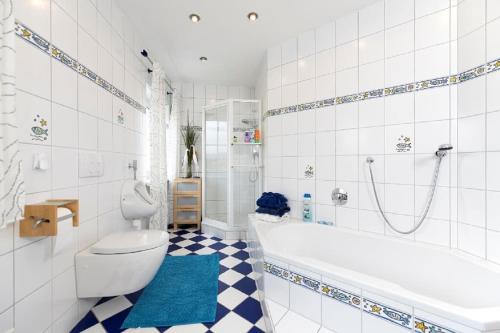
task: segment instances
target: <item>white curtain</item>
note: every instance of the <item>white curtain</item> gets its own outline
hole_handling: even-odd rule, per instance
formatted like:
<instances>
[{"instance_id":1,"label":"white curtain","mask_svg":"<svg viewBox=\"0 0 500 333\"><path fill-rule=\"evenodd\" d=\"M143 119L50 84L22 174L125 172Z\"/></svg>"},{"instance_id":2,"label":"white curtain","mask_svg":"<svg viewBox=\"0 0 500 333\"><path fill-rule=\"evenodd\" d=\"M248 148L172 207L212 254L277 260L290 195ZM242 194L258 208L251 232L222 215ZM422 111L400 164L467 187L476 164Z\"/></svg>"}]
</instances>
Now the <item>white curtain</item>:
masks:
<instances>
[{"instance_id":1,"label":"white curtain","mask_svg":"<svg viewBox=\"0 0 500 333\"><path fill-rule=\"evenodd\" d=\"M23 211L24 201L24 184L22 174L22 163L18 145L18 133L15 103L15 55L14 42L15 34L14 29L15 25L14 18L12 11L12 0L0 0L1 29L0 36L0 127L0 228L4 227L8 224L14 222L21 217Z\"/></svg>"},{"instance_id":2,"label":"white curtain","mask_svg":"<svg viewBox=\"0 0 500 333\"><path fill-rule=\"evenodd\" d=\"M151 194L160 206L158 211L152 218L150 224L152 228L166 230L168 225L168 189L167 166L167 144L166 140L169 109L167 102L167 91L166 76L160 65L156 61L153 65L152 82L151 105L149 112L150 152L151 182Z\"/></svg>"}]
</instances>

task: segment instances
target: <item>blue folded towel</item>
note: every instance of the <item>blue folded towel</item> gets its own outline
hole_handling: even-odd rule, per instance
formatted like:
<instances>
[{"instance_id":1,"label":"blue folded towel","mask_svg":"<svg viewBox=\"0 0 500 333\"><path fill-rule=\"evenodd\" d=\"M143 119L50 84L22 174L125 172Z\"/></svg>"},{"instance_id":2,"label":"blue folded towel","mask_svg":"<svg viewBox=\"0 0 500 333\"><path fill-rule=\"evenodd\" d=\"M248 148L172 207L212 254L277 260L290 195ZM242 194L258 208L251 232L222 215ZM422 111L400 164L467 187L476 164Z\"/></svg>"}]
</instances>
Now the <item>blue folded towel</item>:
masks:
<instances>
[{"instance_id":1,"label":"blue folded towel","mask_svg":"<svg viewBox=\"0 0 500 333\"><path fill-rule=\"evenodd\" d=\"M279 209L273 209L261 207L260 207L256 209L257 214L258 213L265 214L282 217L284 214L290 211L290 208L288 207L283 208Z\"/></svg>"},{"instance_id":2,"label":"blue folded towel","mask_svg":"<svg viewBox=\"0 0 500 333\"><path fill-rule=\"evenodd\" d=\"M287 198L282 195L283 194L278 193L268 192L264 192L260 198L256 202L259 207L273 209L282 209L287 207Z\"/></svg>"}]
</instances>

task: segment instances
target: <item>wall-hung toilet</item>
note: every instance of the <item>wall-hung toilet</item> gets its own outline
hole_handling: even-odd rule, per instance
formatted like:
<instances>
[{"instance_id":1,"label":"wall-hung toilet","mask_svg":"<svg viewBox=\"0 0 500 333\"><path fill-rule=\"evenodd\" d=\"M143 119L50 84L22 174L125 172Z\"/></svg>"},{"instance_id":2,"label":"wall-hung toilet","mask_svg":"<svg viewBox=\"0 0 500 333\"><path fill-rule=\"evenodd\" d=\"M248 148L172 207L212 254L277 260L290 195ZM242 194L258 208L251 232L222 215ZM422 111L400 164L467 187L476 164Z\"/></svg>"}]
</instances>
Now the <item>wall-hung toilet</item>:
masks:
<instances>
[{"instance_id":1,"label":"wall-hung toilet","mask_svg":"<svg viewBox=\"0 0 500 333\"><path fill-rule=\"evenodd\" d=\"M137 291L145 287L153 278L163 261L168 248L169 237L167 232L159 230L132 230L113 233L105 237L87 249L77 254L75 258L77 294L79 298L113 296L126 294ZM158 206L149 195L144 184L139 181L126 181L122 188L121 197L121 210L125 219L132 220L150 217L156 212Z\"/></svg>"}]
</instances>

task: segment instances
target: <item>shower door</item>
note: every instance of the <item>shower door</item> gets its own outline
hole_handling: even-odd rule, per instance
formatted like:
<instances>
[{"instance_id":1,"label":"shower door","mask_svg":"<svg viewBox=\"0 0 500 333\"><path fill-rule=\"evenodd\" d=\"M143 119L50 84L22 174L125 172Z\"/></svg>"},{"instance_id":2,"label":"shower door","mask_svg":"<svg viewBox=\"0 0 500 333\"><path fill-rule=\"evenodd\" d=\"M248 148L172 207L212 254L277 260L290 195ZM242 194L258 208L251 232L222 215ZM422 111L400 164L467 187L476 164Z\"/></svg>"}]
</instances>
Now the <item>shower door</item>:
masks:
<instances>
[{"instance_id":1,"label":"shower door","mask_svg":"<svg viewBox=\"0 0 500 333\"><path fill-rule=\"evenodd\" d=\"M261 124L260 101L252 100L235 100L231 99L204 107L203 120L203 153L203 221L219 227L223 226L227 230L246 230L248 214L255 211L255 202L261 191L261 173L262 169L261 148L261 140L255 140L255 134L260 132ZM253 134L253 139L247 140Z\"/></svg>"},{"instance_id":2,"label":"shower door","mask_svg":"<svg viewBox=\"0 0 500 333\"><path fill-rule=\"evenodd\" d=\"M230 148L231 161L230 193L232 210L229 213L234 226L246 228L248 220L248 214L255 212L256 202L261 193L261 172L262 168L261 145L261 140L249 142L245 141L245 133L257 131L261 130L260 102L252 100L234 100L232 104L231 121L233 125L231 128L232 132Z\"/></svg>"},{"instance_id":3,"label":"shower door","mask_svg":"<svg viewBox=\"0 0 500 333\"><path fill-rule=\"evenodd\" d=\"M228 141L228 105L224 103L205 110L204 117L203 157L203 161L204 203L204 218L227 223L227 197Z\"/></svg>"}]
</instances>

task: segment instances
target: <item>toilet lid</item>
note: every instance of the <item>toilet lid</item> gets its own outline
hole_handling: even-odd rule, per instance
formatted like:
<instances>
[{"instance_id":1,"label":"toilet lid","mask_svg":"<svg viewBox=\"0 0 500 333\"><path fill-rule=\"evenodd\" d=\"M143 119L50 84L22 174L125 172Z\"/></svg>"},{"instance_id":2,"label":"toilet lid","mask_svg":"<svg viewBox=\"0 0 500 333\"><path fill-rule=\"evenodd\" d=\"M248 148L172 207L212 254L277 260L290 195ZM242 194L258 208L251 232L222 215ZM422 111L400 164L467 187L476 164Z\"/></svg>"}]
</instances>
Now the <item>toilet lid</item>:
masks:
<instances>
[{"instance_id":1,"label":"toilet lid","mask_svg":"<svg viewBox=\"0 0 500 333\"><path fill-rule=\"evenodd\" d=\"M108 235L90 247L90 252L96 254L122 254L142 251L156 248L168 243L169 239L168 233L160 230L135 230L133 231L119 232Z\"/></svg>"}]
</instances>

